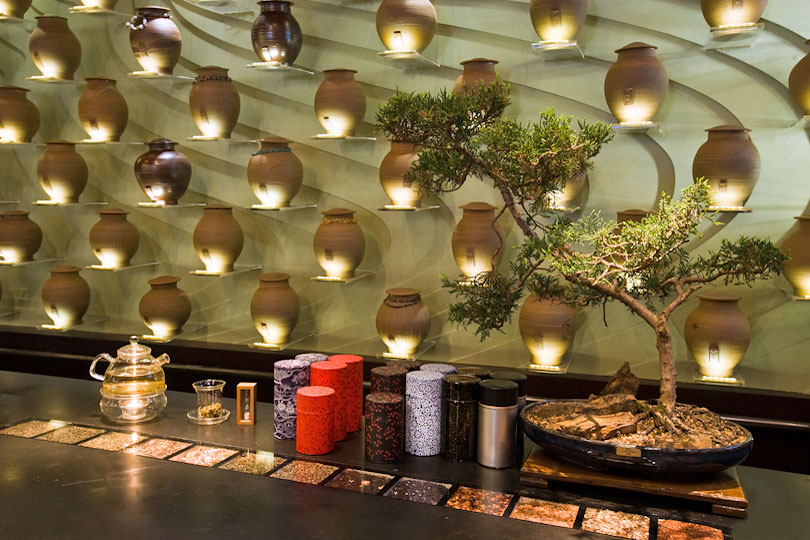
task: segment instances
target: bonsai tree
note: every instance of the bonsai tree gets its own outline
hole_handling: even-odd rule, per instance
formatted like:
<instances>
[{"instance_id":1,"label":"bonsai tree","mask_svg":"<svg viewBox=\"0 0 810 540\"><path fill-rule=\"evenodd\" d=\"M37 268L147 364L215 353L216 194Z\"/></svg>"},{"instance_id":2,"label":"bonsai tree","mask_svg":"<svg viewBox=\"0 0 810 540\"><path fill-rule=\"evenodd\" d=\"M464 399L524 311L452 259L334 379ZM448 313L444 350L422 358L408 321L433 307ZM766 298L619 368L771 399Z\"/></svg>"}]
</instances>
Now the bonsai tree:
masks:
<instances>
[{"instance_id":1,"label":"bonsai tree","mask_svg":"<svg viewBox=\"0 0 810 540\"><path fill-rule=\"evenodd\" d=\"M450 307L449 318L465 328L472 325L482 340L509 321L525 291L578 308L617 300L654 329L660 364L659 416L671 418L676 404L676 372L669 321L673 311L702 287L711 283L744 284L780 273L785 256L768 240L751 237L723 241L718 250L700 256L686 250L688 242L699 235L710 204L710 188L701 178L684 190L678 201L663 195L656 211L640 221L617 224L594 211L576 221L550 218L555 192L563 188L567 179L591 166L591 160L612 137L606 124L579 121L576 130L570 117L557 115L550 108L541 112L538 122L524 124L501 117L509 102L509 86L500 80L490 85L480 85L462 97L443 91L433 94L396 93L377 113L378 128L392 139L414 143L420 148L419 157L406 176L427 192L437 194L457 190L470 178L492 183L504 202L495 220L507 211L525 236L507 273L483 273L471 281L442 277L445 286L459 299ZM665 420L670 427L677 429L671 420Z\"/></svg>"}]
</instances>

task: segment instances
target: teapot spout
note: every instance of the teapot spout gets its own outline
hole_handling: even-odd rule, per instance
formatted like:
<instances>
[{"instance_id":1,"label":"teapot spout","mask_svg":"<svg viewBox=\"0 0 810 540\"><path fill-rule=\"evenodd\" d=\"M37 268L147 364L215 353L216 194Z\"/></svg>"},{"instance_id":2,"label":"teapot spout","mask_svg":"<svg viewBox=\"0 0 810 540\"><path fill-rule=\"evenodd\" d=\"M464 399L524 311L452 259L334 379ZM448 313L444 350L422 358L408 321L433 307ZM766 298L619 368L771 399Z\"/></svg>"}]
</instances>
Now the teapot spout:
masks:
<instances>
[{"instance_id":1,"label":"teapot spout","mask_svg":"<svg viewBox=\"0 0 810 540\"><path fill-rule=\"evenodd\" d=\"M155 359L155 362L158 366L162 366L166 364L170 363L170 359L168 355L169 354L164 353Z\"/></svg>"}]
</instances>

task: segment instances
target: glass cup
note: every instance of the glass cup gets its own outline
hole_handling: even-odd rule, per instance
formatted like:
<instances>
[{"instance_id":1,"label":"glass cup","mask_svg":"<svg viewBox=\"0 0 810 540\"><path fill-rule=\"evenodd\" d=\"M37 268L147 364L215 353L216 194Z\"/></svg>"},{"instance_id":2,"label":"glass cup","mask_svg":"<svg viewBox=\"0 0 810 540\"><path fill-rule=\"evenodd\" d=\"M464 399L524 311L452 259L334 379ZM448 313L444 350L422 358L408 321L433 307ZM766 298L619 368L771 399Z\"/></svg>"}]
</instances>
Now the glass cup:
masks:
<instances>
[{"instance_id":1,"label":"glass cup","mask_svg":"<svg viewBox=\"0 0 810 540\"><path fill-rule=\"evenodd\" d=\"M197 399L197 414L200 419L214 419L219 417L223 414L222 403L222 392L226 382L222 380L214 379L207 379L193 383L193 387L196 393Z\"/></svg>"}]
</instances>

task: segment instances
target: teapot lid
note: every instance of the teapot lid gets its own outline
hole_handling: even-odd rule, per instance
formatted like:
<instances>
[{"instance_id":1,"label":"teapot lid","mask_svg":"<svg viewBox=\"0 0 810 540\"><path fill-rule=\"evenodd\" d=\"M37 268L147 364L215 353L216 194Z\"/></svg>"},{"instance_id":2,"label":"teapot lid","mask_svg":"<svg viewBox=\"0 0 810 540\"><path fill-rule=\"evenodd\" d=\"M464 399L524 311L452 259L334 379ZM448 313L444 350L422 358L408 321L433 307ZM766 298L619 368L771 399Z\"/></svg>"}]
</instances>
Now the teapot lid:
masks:
<instances>
[{"instance_id":1,"label":"teapot lid","mask_svg":"<svg viewBox=\"0 0 810 540\"><path fill-rule=\"evenodd\" d=\"M147 357L151 354L151 348L138 343L138 339L137 336L130 336L130 344L117 349L118 357L122 359L134 360Z\"/></svg>"}]
</instances>

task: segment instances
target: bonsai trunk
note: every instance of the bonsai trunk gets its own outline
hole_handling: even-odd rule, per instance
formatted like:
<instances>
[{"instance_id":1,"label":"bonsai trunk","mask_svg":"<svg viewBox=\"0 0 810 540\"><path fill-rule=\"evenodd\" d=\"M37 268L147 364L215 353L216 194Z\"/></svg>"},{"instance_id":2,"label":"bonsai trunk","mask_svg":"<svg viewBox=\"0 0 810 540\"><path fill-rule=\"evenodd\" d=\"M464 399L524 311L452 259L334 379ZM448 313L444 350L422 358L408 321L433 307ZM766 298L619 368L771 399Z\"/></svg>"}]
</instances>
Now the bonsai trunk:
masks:
<instances>
[{"instance_id":1,"label":"bonsai trunk","mask_svg":"<svg viewBox=\"0 0 810 540\"><path fill-rule=\"evenodd\" d=\"M674 409L676 397L676 380L677 374L672 349L672 339L667 320L659 316L654 328L656 335L656 344L659 354L660 376L660 387L659 404L663 406L666 411L671 413Z\"/></svg>"}]
</instances>

